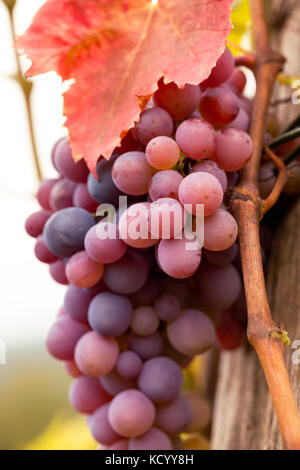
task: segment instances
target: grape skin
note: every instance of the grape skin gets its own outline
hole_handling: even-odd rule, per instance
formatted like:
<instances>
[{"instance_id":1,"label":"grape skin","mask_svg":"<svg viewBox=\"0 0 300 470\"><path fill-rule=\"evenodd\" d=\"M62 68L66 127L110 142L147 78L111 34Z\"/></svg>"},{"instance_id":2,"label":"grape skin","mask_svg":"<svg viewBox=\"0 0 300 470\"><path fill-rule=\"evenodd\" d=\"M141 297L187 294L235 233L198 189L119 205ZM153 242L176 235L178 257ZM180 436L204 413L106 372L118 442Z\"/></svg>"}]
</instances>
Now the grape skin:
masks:
<instances>
[{"instance_id":1,"label":"grape skin","mask_svg":"<svg viewBox=\"0 0 300 470\"><path fill-rule=\"evenodd\" d=\"M211 251L219 251L228 249L236 240L238 233L238 229L236 221L230 213L222 209L218 209L214 214L210 216L205 218L204 225L204 248Z\"/></svg>"},{"instance_id":2,"label":"grape skin","mask_svg":"<svg viewBox=\"0 0 300 470\"><path fill-rule=\"evenodd\" d=\"M159 107L155 106L145 110L141 113L139 122L135 126L135 132L138 139L143 145L147 145L151 139L157 136L171 136L173 131L174 126L173 121L168 112Z\"/></svg>"},{"instance_id":3,"label":"grape skin","mask_svg":"<svg viewBox=\"0 0 300 470\"><path fill-rule=\"evenodd\" d=\"M155 415L155 410L154 406L147 396L140 391L136 390L126 390L117 395L112 401L109 408L108 418L111 426L119 435L126 437L137 437L147 432L151 427L154 421Z\"/></svg>"},{"instance_id":4,"label":"grape skin","mask_svg":"<svg viewBox=\"0 0 300 470\"><path fill-rule=\"evenodd\" d=\"M46 341L46 346L50 354L54 357L60 360L71 360L73 359L75 347L80 338L89 331L89 327L85 325L74 320L68 316L62 316L53 324L48 333Z\"/></svg>"},{"instance_id":5,"label":"grape skin","mask_svg":"<svg viewBox=\"0 0 300 470\"><path fill-rule=\"evenodd\" d=\"M168 338L173 347L183 354L190 356L201 354L209 349L214 345L215 339L215 329L209 317L199 310L191 309L186 309L181 312L181 315L172 322L167 325L167 332Z\"/></svg>"},{"instance_id":6,"label":"grape skin","mask_svg":"<svg viewBox=\"0 0 300 470\"><path fill-rule=\"evenodd\" d=\"M207 122L201 119L194 118L190 118L179 125L176 131L175 138L177 143L184 154L195 160L199 160L212 157L214 155L216 147L216 132L212 126Z\"/></svg>"},{"instance_id":7,"label":"grape skin","mask_svg":"<svg viewBox=\"0 0 300 470\"><path fill-rule=\"evenodd\" d=\"M107 445L112 445L122 437L114 431L109 422L108 417L108 413L110 404L106 403L97 409L92 415L88 416L87 420L89 429L92 435L96 441L102 444Z\"/></svg>"},{"instance_id":8,"label":"grape skin","mask_svg":"<svg viewBox=\"0 0 300 470\"><path fill-rule=\"evenodd\" d=\"M73 381L69 390L69 400L72 405L79 413L83 413L88 414L92 413L98 408L108 402L111 398L103 389L97 379L84 376L82 376Z\"/></svg>"},{"instance_id":9,"label":"grape skin","mask_svg":"<svg viewBox=\"0 0 300 470\"><path fill-rule=\"evenodd\" d=\"M119 236L118 227L114 223L101 221L96 225L90 228L85 236L84 243L85 249L90 258L99 263L107 264L116 262L125 254L127 247L123 240L121 240ZM108 234L112 233L116 235L114 239Z\"/></svg>"},{"instance_id":10,"label":"grape skin","mask_svg":"<svg viewBox=\"0 0 300 470\"><path fill-rule=\"evenodd\" d=\"M182 239L169 239L161 240L158 249L158 258L161 269L170 276L179 279L185 278L189 277L195 273L199 266L201 261L201 250L198 246L196 249L187 250L187 245L192 242L184 236ZM194 243L197 243L194 238Z\"/></svg>"},{"instance_id":11,"label":"grape skin","mask_svg":"<svg viewBox=\"0 0 300 470\"><path fill-rule=\"evenodd\" d=\"M160 80L158 89L154 95L154 99L157 105L164 109L170 114L173 119L184 119L190 116L193 111L195 110L199 103L200 97L200 90L199 86L195 85L187 84L181 89L173 82L166 85Z\"/></svg>"},{"instance_id":12,"label":"grape skin","mask_svg":"<svg viewBox=\"0 0 300 470\"><path fill-rule=\"evenodd\" d=\"M253 143L251 137L245 132L239 129L227 128L228 129L223 129L217 132L217 140L216 153L215 155L217 163L226 171L230 172L242 169L247 164L251 157L253 152Z\"/></svg>"},{"instance_id":13,"label":"grape skin","mask_svg":"<svg viewBox=\"0 0 300 470\"><path fill-rule=\"evenodd\" d=\"M147 433L142 436L129 439L128 450L172 450L173 448L172 443L168 436L160 430L155 428L151 428Z\"/></svg>"},{"instance_id":14,"label":"grape skin","mask_svg":"<svg viewBox=\"0 0 300 470\"><path fill-rule=\"evenodd\" d=\"M95 285L99 282L103 275L104 267L102 263L98 263L91 259L84 250L74 254L68 261L66 265L66 275L70 283L71 283L79 287L86 288L91 287Z\"/></svg>"},{"instance_id":15,"label":"grape skin","mask_svg":"<svg viewBox=\"0 0 300 470\"><path fill-rule=\"evenodd\" d=\"M87 323L87 319L88 309L90 304L93 297L89 291L85 289L82 289L74 285L70 285L67 290L64 299L64 308L69 315L75 320L80 322Z\"/></svg>"},{"instance_id":16,"label":"grape skin","mask_svg":"<svg viewBox=\"0 0 300 470\"><path fill-rule=\"evenodd\" d=\"M208 88L202 95L200 101L199 108L200 112L205 120L206 120L211 124L216 127L221 127L226 125L233 121L237 117L239 110L239 101L236 95L229 88L223 87L218 87L216 88Z\"/></svg>"},{"instance_id":17,"label":"grape skin","mask_svg":"<svg viewBox=\"0 0 300 470\"><path fill-rule=\"evenodd\" d=\"M152 178L149 185L148 191L153 202L161 198L171 198L178 199L178 192L179 186L183 179L183 176L175 170L164 170L156 173Z\"/></svg>"},{"instance_id":18,"label":"grape skin","mask_svg":"<svg viewBox=\"0 0 300 470\"><path fill-rule=\"evenodd\" d=\"M96 331L90 331L82 336L76 345L75 352L75 362L79 369L86 375L93 377L97 377L106 374L112 370L116 364L119 354L119 347L117 341L113 338L107 338L98 334Z\"/></svg>"},{"instance_id":19,"label":"grape skin","mask_svg":"<svg viewBox=\"0 0 300 470\"><path fill-rule=\"evenodd\" d=\"M146 158L149 164L154 168L158 170L166 170L171 168L176 165L180 157L180 150L177 144L174 140L169 137L165 136L158 136L153 139L147 144L145 152Z\"/></svg>"},{"instance_id":20,"label":"grape skin","mask_svg":"<svg viewBox=\"0 0 300 470\"><path fill-rule=\"evenodd\" d=\"M197 215L197 205L204 205L204 215L207 216L211 215L221 206L223 199L223 190L221 184L215 176L205 172L197 172L189 175L183 180L179 187L179 197L180 201L185 208L185 210L194 215ZM191 204L191 208L187 206Z\"/></svg>"},{"instance_id":21,"label":"grape skin","mask_svg":"<svg viewBox=\"0 0 300 470\"><path fill-rule=\"evenodd\" d=\"M88 312L88 317L89 323L93 329L103 336L120 336L127 330L132 320L133 312L132 305L130 301L127 297L115 294L111 292L102 292L94 297L90 304Z\"/></svg>"},{"instance_id":22,"label":"grape skin","mask_svg":"<svg viewBox=\"0 0 300 470\"><path fill-rule=\"evenodd\" d=\"M135 352L127 350L121 353L118 360L116 368L121 377L128 379L136 378L139 374L141 370L142 366L142 360Z\"/></svg>"}]
</instances>

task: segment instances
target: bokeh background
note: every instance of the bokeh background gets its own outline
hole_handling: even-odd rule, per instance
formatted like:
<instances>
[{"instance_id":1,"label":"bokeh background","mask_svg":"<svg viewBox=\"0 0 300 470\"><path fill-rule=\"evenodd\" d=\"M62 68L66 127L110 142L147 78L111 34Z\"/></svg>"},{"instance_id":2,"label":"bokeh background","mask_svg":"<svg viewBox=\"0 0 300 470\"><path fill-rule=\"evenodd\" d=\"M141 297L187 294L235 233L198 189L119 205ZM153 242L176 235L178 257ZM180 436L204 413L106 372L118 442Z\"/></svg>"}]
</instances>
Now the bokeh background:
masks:
<instances>
[{"instance_id":1,"label":"bokeh background","mask_svg":"<svg viewBox=\"0 0 300 470\"><path fill-rule=\"evenodd\" d=\"M39 209L35 197L38 183L34 166L24 98L20 86L14 78L17 71L8 14L4 1L0 0L0 124L1 146L0 196L1 200L1 247L0 342L6 346L6 364L0 364L0 449L92 449L97 447L87 431L84 417L74 413L67 401L67 392L70 382L62 366L47 354L44 344L45 337L62 303L65 288L55 283L50 279L47 266L37 261L33 255L34 240L24 232L24 223L27 215ZM37 146L43 175L47 177L56 176L51 164L50 155L53 143L67 132L63 127L62 104L62 83L55 73L50 73L34 79L34 85L31 100ZM249 13L247 1L234 1L233 20L235 27L230 39L249 48ZM34 14L46 0L18 0L15 9L15 26L17 34L21 34L29 25ZM197 377L200 368L198 363L187 374L186 381L196 381L201 389L202 378ZM28 68L29 63L23 57L21 61L23 70Z\"/></svg>"}]
</instances>

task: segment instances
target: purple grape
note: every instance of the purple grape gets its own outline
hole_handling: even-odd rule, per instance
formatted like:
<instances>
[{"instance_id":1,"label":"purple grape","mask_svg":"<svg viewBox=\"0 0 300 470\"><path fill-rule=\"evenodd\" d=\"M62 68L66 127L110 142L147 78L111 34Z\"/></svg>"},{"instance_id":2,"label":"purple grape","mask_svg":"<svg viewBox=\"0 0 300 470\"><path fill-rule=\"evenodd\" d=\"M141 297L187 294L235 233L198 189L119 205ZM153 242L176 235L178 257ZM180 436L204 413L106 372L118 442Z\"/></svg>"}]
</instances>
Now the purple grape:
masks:
<instances>
[{"instance_id":1,"label":"purple grape","mask_svg":"<svg viewBox=\"0 0 300 470\"><path fill-rule=\"evenodd\" d=\"M138 386L142 392L155 402L160 403L166 403L171 401L176 397L180 390L183 382L183 376L180 367L172 360L166 357L161 356L150 359L144 363L142 370L138 379Z\"/></svg>"},{"instance_id":2,"label":"purple grape","mask_svg":"<svg viewBox=\"0 0 300 470\"><path fill-rule=\"evenodd\" d=\"M169 437L165 433L160 430L155 428L151 428L148 432L143 435L139 437L130 438L129 441L128 450L172 450L173 448L172 443Z\"/></svg>"},{"instance_id":3,"label":"purple grape","mask_svg":"<svg viewBox=\"0 0 300 470\"><path fill-rule=\"evenodd\" d=\"M92 435L96 441L102 444L109 445L113 444L120 439L120 435L115 432L111 426L108 419L108 413L110 404L106 403L96 410L92 415L88 416L88 423L89 429Z\"/></svg>"},{"instance_id":4,"label":"purple grape","mask_svg":"<svg viewBox=\"0 0 300 470\"><path fill-rule=\"evenodd\" d=\"M56 178L54 179L45 179L41 181L37 192L37 199L42 209L49 210L51 210L49 199L51 191L53 187L59 180L60 179Z\"/></svg>"},{"instance_id":5,"label":"purple grape","mask_svg":"<svg viewBox=\"0 0 300 470\"><path fill-rule=\"evenodd\" d=\"M93 299L89 307L88 315L89 323L93 329L103 336L121 336L128 328L132 319L133 311L131 302L127 297L108 292L102 292Z\"/></svg>"},{"instance_id":6,"label":"purple grape","mask_svg":"<svg viewBox=\"0 0 300 470\"><path fill-rule=\"evenodd\" d=\"M153 168L148 163L146 159L145 153L134 151L132 152L128 152L118 157L113 166L112 172L112 176L114 183L119 189L127 194L135 196L143 195L147 193L149 184L154 172Z\"/></svg>"},{"instance_id":7,"label":"purple grape","mask_svg":"<svg viewBox=\"0 0 300 470\"><path fill-rule=\"evenodd\" d=\"M49 264L49 272L52 278L58 283L63 285L67 285L69 284L69 280L66 276L66 270L65 261L60 259Z\"/></svg>"},{"instance_id":8,"label":"purple grape","mask_svg":"<svg viewBox=\"0 0 300 470\"><path fill-rule=\"evenodd\" d=\"M152 358L162 353L163 349L163 341L160 333L156 331L150 335L146 336L140 336L134 333L130 333L128 342L130 350L134 351L137 354L144 360Z\"/></svg>"},{"instance_id":9,"label":"purple grape","mask_svg":"<svg viewBox=\"0 0 300 470\"><path fill-rule=\"evenodd\" d=\"M155 409L153 403L141 391L135 390L125 390L112 399L109 409L108 417L110 424L115 431L122 436L129 437L136 437L145 434L151 427L154 421L155 415Z\"/></svg>"},{"instance_id":10,"label":"purple grape","mask_svg":"<svg viewBox=\"0 0 300 470\"><path fill-rule=\"evenodd\" d=\"M103 279L108 288L113 291L120 294L130 294L136 292L143 286L147 279L148 275L148 267L146 262L142 255L132 250L128 250L121 259L114 263L106 265Z\"/></svg>"},{"instance_id":11,"label":"purple grape","mask_svg":"<svg viewBox=\"0 0 300 470\"><path fill-rule=\"evenodd\" d=\"M53 155L53 159L54 165L63 176L75 182L85 182L87 178L88 174L88 169L83 159L78 162L76 164L72 157L72 153L69 142L67 136L58 142L54 150Z\"/></svg>"},{"instance_id":12,"label":"purple grape","mask_svg":"<svg viewBox=\"0 0 300 470\"><path fill-rule=\"evenodd\" d=\"M140 116L140 119L138 123L136 123L135 129L136 135L139 140L143 145L147 145L149 141L155 137L160 136L171 136L173 131L174 126L173 121L171 117L168 112L163 109L159 107L154 106L154 107L144 110Z\"/></svg>"},{"instance_id":13,"label":"purple grape","mask_svg":"<svg viewBox=\"0 0 300 470\"><path fill-rule=\"evenodd\" d=\"M178 192L179 186L183 179L183 176L178 172L174 170L164 170L156 173L152 178L149 185L149 194L153 202L162 198L171 198L178 199Z\"/></svg>"},{"instance_id":14,"label":"purple grape","mask_svg":"<svg viewBox=\"0 0 300 470\"><path fill-rule=\"evenodd\" d=\"M84 248L84 238L87 232L94 224L94 219L88 212L80 208L71 208L63 209L53 214L47 222L44 228L44 239L47 246L52 253L59 257L65 258Z\"/></svg>"},{"instance_id":15,"label":"purple grape","mask_svg":"<svg viewBox=\"0 0 300 470\"><path fill-rule=\"evenodd\" d=\"M159 89L155 92L154 97L156 104L164 109L170 114L173 119L184 119L191 115L191 114L197 107L199 103L200 97L200 87L196 85L186 84L183 88L179 88L174 82L165 85L162 80L159 80Z\"/></svg>"},{"instance_id":16,"label":"purple grape","mask_svg":"<svg viewBox=\"0 0 300 470\"><path fill-rule=\"evenodd\" d=\"M98 380L90 377L81 376L74 381L73 382L69 390L69 400L71 404L78 412L88 414L92 413L101 406L108 402L111 398L103 389L100 384Z\"/></svg>"},{"instance_id":17,"label":"purple grape","mask_svg":"<svg viewBox=\"0 0 300 470\"><path fill-rule=\"evenodd\" d=\"M180 395L171 402L165 405L161 405L157 408L157 412L155 421L155 425L164 432L168 434L176 434L184 432L190 423L192 419L192 409L187 399L182 395Z\"/></svg>"},{"instance_id":18,"label":"purple grape","mask_svg":"<svg viewBox=\"0 0 300 470\"><path fill-rule=\"evenodd\" d=\"M70 285L67 290L64 299L64 308L72 318L80 322L87 323L87 319L88 309L93 297L91 293L88 290L80 288L74 285Z\"/></svg>"},{"instance_id":19,"label":"purple grape","mask_svg":"<svg viewBox=\"0 0 300 470\"><path fill-rule=\"evenodd\" d=\"M47 210L41 210L39 211L34 213L29 216L26 220L25 225L25 229L28 235L29 235L34 238L36 238L40 235L42 234L45 225L47 221L51 216L52 214L53 213Z\"/></svg>"},{"instance_id":20,"label":"purple grape","mask_svg":"<svg viewBox=\"0 0 300 470\"><path fill-rule=\"evenodd\" d=\"M173 321L180 313L181 306L179 300L175 295L169 294L161 294L155 301L153 306L157 315L161 320L166 322Z\"/></svg>"},{"instance_id":21,"label":"purple grape","mask_svg":"<svg viewBox=\"0 0 300 470\"><path fill-rule=\"evenodd\" d=\"M116 368L118 372L122 378L129 379L136 378L139 374L141 370L142 366L142 361L140 357L134 352L129 350L121 353L118 360Z\"/></svg>"},{"instance_id":22,"label":"purple grape","mask_svg":"<svg viewBox=\"0 0 300 470\"><path fill-rule=\"evenodd\" d=\"M115 224L108 222L99 222L98 224L90 228L85 237L84 244L88 255L95 261L107 264L116 262L125 254L127 247L123 240L119 238L118 228ZM109 235L115 233L115 237Z\"/></svg>"},{"instance_id":23,"label":"purple grape","mask_svg":"<svg viewBox=\"0 0 300 470\"><path fill-rule=\"evenodd\" d=\"M78 322L68 316L62 316L53 324L48 333L46 341L46 345L48 350L51 355L57 359L62 360L69 360L73 359L75 347L80 338L90 330L88 326Z\"/></svg>"},{"instance_id":24,"label":"purple grape","mask_svg":"<svg viewBox=\"0 0 300 470\"><path fill-rule=\"evenodd\" d=\"M215 339L215 329L209 317L199 310L193 309L186 309L181 312L181 315L172 322L167 325L167 332L168 338L173 347L183 354L190 356L201 354L209 349L214 345Z\"/></svg>"},{"instance_id":25,"label":"purple grape","mask_svg":"<svg viewBox=\"0 0 300 470\"><path fill-rule=\"evenodd\" d=\"M104 390L111 395L114 396L125 390L136 388L136 379L127 379L120 376L116 369L114 369L110 372L100 377L99 380Z\"/></svg>"},{"instance_id":26,"label":"purple grape","mask_svg":"<svg viewBox=\"0 0 300 470\"><path fill-rule=\"evenodd\" d=\"M73 207L73 195L77 184L65 178L62 179L58 180L52 188L50 193L49 202L51 210L56 211L69 207Z\"/></svg>"},{"instance_id":27,"label":"purple grape","mask_svg":"<svg viewBox=\"0 0 300 470\"><path fill-rule=\"evenodd\" d=\"M145 305L151 305L159 294L159 287L158 283L153 277L149 277L144 285L137 291L129 296L132 302L134 307L137 307Z\"/></svg>"},{"instance_id":28,"label":"purple grape","mask_svg":"<svg viewBox=\"0 0 300 470\"><path fill-rule=\"evenodd\" d=\"M45 243L42 235L40 235L37 239L34 249L35 254L38 260L41 262L49 264L57 260L57 257L51 252L50 251Z\"/></svg>"}]
</instances>

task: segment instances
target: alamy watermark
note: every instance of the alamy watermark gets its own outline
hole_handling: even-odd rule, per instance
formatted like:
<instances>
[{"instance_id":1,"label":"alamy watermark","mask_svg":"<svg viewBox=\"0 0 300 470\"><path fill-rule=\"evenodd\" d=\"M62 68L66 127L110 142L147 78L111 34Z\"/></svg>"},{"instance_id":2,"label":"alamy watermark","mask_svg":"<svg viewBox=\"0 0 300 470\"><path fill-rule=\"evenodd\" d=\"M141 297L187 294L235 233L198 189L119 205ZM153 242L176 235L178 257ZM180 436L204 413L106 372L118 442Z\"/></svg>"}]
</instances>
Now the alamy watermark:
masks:
<instances>
[{"instance_id":1,"label":"alamy watermark","mask_svg":"<svg viewBox=\"0 0 300 470\"><path fill-rule=\"evenodd\" d=\"M139 202L128 207L128 201L127 196L119 196L119 206L117 210L112 204L102 204L97 208L96 216L101 218L101 222L97 226L97 237L100 239L115 239L119 237L124 240L139 240L180 239L186 239L185 249L188 251L197 250L202 249L204 242L204 204L187 204L183 206L175 199L167 198L168 201L159 203Z\"/></svg>"}]
</instances>

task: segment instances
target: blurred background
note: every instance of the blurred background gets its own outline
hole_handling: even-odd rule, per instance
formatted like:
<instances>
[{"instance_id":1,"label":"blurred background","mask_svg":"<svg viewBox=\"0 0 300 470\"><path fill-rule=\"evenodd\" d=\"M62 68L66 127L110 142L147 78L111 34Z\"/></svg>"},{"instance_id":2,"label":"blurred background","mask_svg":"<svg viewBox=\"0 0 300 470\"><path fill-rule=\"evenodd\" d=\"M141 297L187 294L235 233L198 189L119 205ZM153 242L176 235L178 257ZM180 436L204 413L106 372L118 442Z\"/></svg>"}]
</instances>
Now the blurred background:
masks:
<instances>
[{"instance_id":1,"label":"blurred background","mask_svg":"<svg viewBox=\"0 0 300 470\"><path fill-rule=\"evenodd\" d=\"M0 0L0 43L1 51L0 74L0 112L1 156L0 186L1 208L3 212L1 236L1 251L0 344L4 345L6 354L5 364L0 363L0 449L92 449L96 447L85 426L85 418L74 413L67 400L67 392L70 381L62 366L47 354L44 344L45 337L62 303L65 288L50 279L47 267L34 258L33 249L35 240L25 233L24 224L27 215L39 209L35 198L38 182L32 152L25 101L20 85L16 79L17 67L15 53L12 47L12 36L9 11L6 5L11 0ZM31 96L34 129L41 168L43 176L49 178L55 176L50 159L51 148L57 139L66 134L63 124L62 107L62 83L54 72L33 79L34 85ZM233 19L235 27L230 40L249 48L249 13L247 1L235 1ZM14 12L16 34L21 34L29 25L34 14L46 0L18 0ZM29 64L25 59L21 58L22 69L26 70Z\"/></svg>"}]
</instances>

